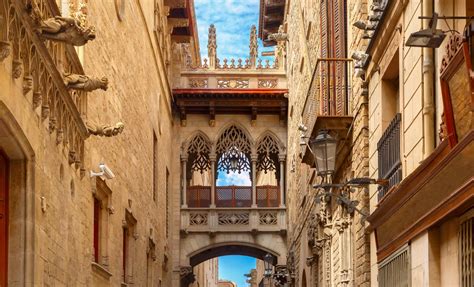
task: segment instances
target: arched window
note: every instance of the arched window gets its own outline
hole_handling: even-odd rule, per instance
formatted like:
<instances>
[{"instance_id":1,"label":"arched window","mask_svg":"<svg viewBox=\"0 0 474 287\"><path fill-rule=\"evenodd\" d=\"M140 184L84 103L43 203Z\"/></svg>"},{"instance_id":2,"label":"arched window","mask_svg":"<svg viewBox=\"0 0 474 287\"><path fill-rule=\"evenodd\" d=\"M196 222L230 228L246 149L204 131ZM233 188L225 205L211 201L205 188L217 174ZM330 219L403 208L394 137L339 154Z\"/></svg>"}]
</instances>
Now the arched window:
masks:
<instances>
[{"instance_id":1,"label":"arched window","mask_svg":"<svg viewBox=\"0 0 474 287\"><path fill-rule=\"evenodd\" d=\"M250 162L251 146L250 141L244 132L236 126L232 125L223 132L218 139L216 146L217 164L216 171L216 207L248 207L252 205L251 166Z\"/></svg>"},{"instance_id":2,"label":"arched window","mask_svg":"<svg viewBox=\"0 0 474 287\"><path fill-rule=\"evenodd\" d=\"M261 207L272 207L280 205L280 190L278 184L280 177L280 169L278 155L279 157L279 147L276 139L272 135L268 134L260 139L257 144L256 182L257 205Z\"/></svg>"},{"instance_id":3,"label":"arched window","mask_svg":"<svg viewBox=\"0 0 474 287\"><path fill-rule=\"evenodd\" d=\"M187 149L188 161L187 159L186 170L187 200L188 207L208 207L211 200L211 165L209 155L211 148L211 143L203 134L197 134L189 141Z\"/></svg>"},{"instance_id":4,"label":"arched window","mask_svg":"<svg viewBox=\"0 0 474 287\"><path fill-rule=\"evenodd\" d=\"M243 173L241 172L250 172L251 169L250 162L251 145L249 140L243 131L236 126L232 125L222 133L217 142L216 147L216 152L218 157L217 168L218 171L224 171L228 174L231 172Z\"/></svg>"}]
</instances>

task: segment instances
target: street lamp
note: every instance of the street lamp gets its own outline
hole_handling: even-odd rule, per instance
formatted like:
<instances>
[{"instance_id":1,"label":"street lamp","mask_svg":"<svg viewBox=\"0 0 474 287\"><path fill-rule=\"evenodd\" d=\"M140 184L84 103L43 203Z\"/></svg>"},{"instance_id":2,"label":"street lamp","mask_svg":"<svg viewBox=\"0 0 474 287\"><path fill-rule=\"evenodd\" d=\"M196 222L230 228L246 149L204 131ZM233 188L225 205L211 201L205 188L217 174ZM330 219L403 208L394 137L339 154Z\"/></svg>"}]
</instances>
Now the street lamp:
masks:
<instances>
[{"instance_id":1,"label":"street lamp","mask_svg":"<svg viewBox=\"0 0 474 287\"><path fill-rule=\"evenodd\" d=\"M264 263L264 275L266 278L270 278L272 274L273 269L272 266L273 260L273 256L267 253L264 257L263 259Z\"/></svg>"},{"instance_id":2,"label":"street lamp","mask_svg":"<svg viewBox=\"0 0 474 287\"><path fill-rule=\"evenodd\" d=\"M406 43L406 46L417 47L437 48L441 45L446 35L442 30L436 29L437 26L438 14L434 13L429 23L429 28L419 31L412 33L409 37Z\"/></svg>"},{"instance_id":3,"label":"street lamp","mask_svg":"<svg viewBox=\"0 0 474 287\"><path fill-rule=\"evenodd\" d=\"M333 173L335 169L337 140L331 137L327 131L320 131L315 139L311 140L309 144L311 149L318 174L325 178Z\"/></svg>"}]
</instances>

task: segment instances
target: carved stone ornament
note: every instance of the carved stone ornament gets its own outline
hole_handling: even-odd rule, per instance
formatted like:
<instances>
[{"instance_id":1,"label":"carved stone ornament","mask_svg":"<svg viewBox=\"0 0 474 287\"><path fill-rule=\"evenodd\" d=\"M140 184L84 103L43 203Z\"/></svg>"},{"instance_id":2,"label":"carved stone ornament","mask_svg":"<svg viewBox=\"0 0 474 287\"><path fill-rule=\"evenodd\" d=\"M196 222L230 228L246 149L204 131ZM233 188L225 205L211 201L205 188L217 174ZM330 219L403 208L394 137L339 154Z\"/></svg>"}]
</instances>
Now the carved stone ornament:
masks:
<instances>
[{"instance_id":1,"label":"carved stone ornament","mask_svg":"<svg viewBox=\"0 0 474 287\"><path fill-rule=\"evenodd\" d=\"M23 71L22 61L20 60L14 59L12 65L12 77L15 79L21 78L20 77Z\"/></svg>"},{"instance_id":2,"label":"carved stone ornament","mask_svg":"<svg viewBox=\"0 0 474 287\"><path fill-rule=\"evenodd\" d=\"M448 138L448 134L447 129L445 122L445 121L444 117L445 119L444 112L441 117L441 121L440 125L439 134L438 133L440 141L442 141Z\"/></svg>"},{"instance_id":3,"label":"carved stone ornament","mask_svg":"<svg viewBox=\"0 0 474 287\"><path fill-rule=\"evenodd\" d=\"M441 62L440 73L443 73L449 64L456 54L457 54L458 50L462 48L462 36L458 34L452 34L454 35L450 35L448 42L445 47L444 55Z\"/></svg>"},{"instance_id":4,"label":"carved stone ornament","mask_svg":"<svg viewBox=\"0 0 474 287\"><path fill-rule=\"evenodd\" d=\"M191 284L195 281L195 276L193 273L193 268L190 266L183 266L185 267L180 267L180 272L181 286L187 286Z\"/></svg>"},{"instance_id":5,"label":"carved stone ornament","mask_svg":"<svg viewBox=\"0 0 474 287\"><path fill-rule=\"evenodd\" d=\"M287 266L281 265L277 265L276 267L275 265L275 270L273 275L274 283L275 281L275 286L284 286L291 280L288 280L289 273L288 270Z\"/></svg>"},{"instance_id":6,"label":"carved stone ornament","mask_svg":"<svg viewBox=\"0 0 474 287\"><path fill-rule=\"evenodd\" d=\"M44 20L39 20L38 31L42 38L54 41L67 43L76 46L81 46L85 45L88 41L96 39L95 28L92 26L85 28L81 26L81 22L77 19L70 17L66 17L57 16Z\"/></svg>"},{"instance_id":7,"label":"carved stone ornament","mask_svg":"<svg viewBox=\"0 0 474 287\"><path fill-rule=\"evenodd\" d=\"M32 90L33 86L33 80L32 76L25 76L23 79L23 94L25 95Z\"/></svg>"},{"instance_id":8,"label":"carved stone ornament","mask_svg":"<svg viewBox=\"0 0 474 287\"><path fill-rule=\"evenodd\" d=\"M288 39L288 34L283 32L285 31L284 30L282 25L280 25L277 33L270 34L268 37L268 40L271 40L279 42L282 41L287 41Z\"/></svg>"},{"instance_id":9,"label":"carved stone ornament","mask_svg":"<svg viewBox=\"0 0 474 287\"><path fill-rule=\"evenodd\" d=\"M110 137L115 136L122 133L124 128L124 124L121 122L119 122L113 126L109 125L96 125L88 123L86 123L87 128L89 132L91 135L100 136Z\"/></svg>"},{"instance_id":10,"label":"carved stone ornament","mask_svg":"<svg viewBox=\"0 0 474 287\"><path fill-rule=\"evenodd\" d=\"M88 92L98 89L107 90L108 86L108 80L106 77L98 78L90 77L85 75L71 74L64 74L64 83L67 88L70 89L80 90Z\"/></svg>"},{"instance_id":11,"label":"carved stone ornament","mask_svg":"<svg viewBox=\"0 0 474 287\"><path fill-rule=\"evenodd\" d=\"M11 51L11 44L9 42L5 41L0 41L0 62L1 62L7 58L10 55Z\"/></svg>"}]
</instances>

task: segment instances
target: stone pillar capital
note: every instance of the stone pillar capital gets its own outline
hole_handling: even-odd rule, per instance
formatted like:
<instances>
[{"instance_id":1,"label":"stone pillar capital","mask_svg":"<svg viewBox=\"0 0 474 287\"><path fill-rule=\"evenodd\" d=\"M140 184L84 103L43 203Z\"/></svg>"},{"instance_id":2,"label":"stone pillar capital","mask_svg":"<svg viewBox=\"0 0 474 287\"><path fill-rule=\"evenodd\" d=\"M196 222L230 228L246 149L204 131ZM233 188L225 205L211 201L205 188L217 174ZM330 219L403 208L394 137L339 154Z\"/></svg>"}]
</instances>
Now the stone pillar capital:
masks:
<instances>
[{"instance_id":1,"label":"stone pillar capital","mask_svg":"<svg viewBox=\"0 0 474 287\"><path fill-rule=\"evenodd\" d=\"M284 154L280 153L278 156L279 161L282 162L286 161L286 154Z\"/></svg>"},{"instance_id":2,"label":"stone pillar capital","mask_svg":"<svg viewBox=\"0 0 474 287\"><path fill-rule=\"evenodd\" d=\"M181 154L180 158L182 162L187 162L188 158L187 152L186 154Z\"/></svg>"}]
</instances>

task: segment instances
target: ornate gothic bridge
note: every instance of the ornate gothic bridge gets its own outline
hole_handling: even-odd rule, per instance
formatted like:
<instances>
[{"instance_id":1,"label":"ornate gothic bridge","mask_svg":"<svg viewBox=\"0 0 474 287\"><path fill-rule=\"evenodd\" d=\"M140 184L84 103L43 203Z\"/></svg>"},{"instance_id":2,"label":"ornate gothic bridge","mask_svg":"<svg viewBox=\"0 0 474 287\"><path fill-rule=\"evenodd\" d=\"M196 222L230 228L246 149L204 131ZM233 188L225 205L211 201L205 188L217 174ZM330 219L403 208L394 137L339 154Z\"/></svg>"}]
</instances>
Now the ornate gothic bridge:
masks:
<instances>
[{"instance_id":1,"label":"ornate gothic bridge","mask_svg":"<svg viewBox=\"0 0 474 287\"><path fill-rule=\"evenodd\" d=\"M283 43L278 43L275 50L275 60L262 62L258 57L256 28L252 28L250 35L250 53L248 59L218 59L216 53L216 39L215 26L209 28L208 59L194 65L189 62L181 74L181 86L173 91L176 103L180 112L181 125L179 134L181 143L181 207L180 246L181 286L187 286L192 279L192 267L213 257L232 254L247 255L262 259L267 254L273 255L277 273L286 263L286 232L287 228L285 200L286 150L287 86L283 62Z\"/></svg>"}]
</instances>

